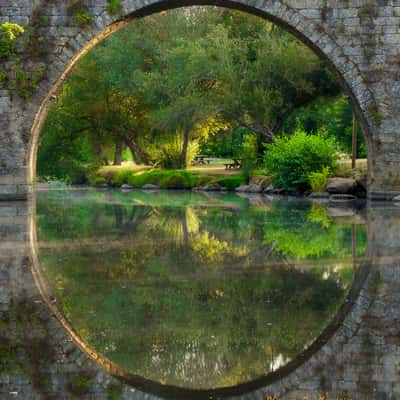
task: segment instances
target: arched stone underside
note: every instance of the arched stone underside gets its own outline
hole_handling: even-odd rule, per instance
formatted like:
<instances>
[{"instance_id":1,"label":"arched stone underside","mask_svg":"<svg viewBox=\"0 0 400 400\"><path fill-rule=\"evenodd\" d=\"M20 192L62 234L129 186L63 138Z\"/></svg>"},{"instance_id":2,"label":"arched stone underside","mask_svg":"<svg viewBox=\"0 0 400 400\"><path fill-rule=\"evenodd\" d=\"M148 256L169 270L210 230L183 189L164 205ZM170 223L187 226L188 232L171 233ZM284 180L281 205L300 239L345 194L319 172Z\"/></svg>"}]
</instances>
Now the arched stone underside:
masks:
<instances>
[{"instance_id":1,"label":"arched stone underside","mask_svg":"<svg viewBox=\"0 0 400 400\"><path fill-rule=\"evenodd\" d=\"M324 398L328 400L340 398L358 400L395 399L400 395L399 372L400 343L399 338L400 308L400 262L398 258L400 242L400 211L397 207L368 209L367 218L368 235L366 261L370 266L365 274L361 268L353 301L349 305L346 314L329 338L310 356L301 361L293 370L276 377L269 383L242 394L222 396L211 393L186 393L165 391L164 396L159 387L147 387L148 394L112 376L113 370L95 362L96 354L90 354L83 343L78 341L65 330L65 324L53 316L53 299L46 299L36 263L35 252L34 216L28 202L0 203L0 231L3 239L0 243L0 345L3 368L17 353L19 369L0 368L0 399L22 398L28 400L67 399L71 398L107 400L114 389L122 399L151 400L166 398L190 400L226 398L240 400L264 400L271 396L281 400L315 399Z\"/></svg>"},{"instance_id":2,"label":"arched stone underside","mask_svg":"<svg viewBox=\"0 0 400 400\"><path fill-rule=\"evenodd\" d=\"M400 193L400 19L400 0L181 0L121 0L122 10L120 15L109 15L106 10L107 0L81 0L87 12L93 15L93 21L89 26L80 27L68 8L68 2L60 0L5 0L0 3L0 23L8 21L32 27L40 50L26 59L24 65L28 70L45 69L46 73L31 97L23 100L15 90L0 89L0 199L26 199L31 192L31 184L35 175L36 153L40 130L50 104L67 72L81 55L103 38L123 25L132 18L148 15L155 12L185 5L208 4L241 9L264 17L288 30L316 51L337 73L344 88L351 100L366 137L369 162L368 194L371 199L390 199ZM10 68L10 64L4 61L4 68Z\"/></svg>"}]
</instances>

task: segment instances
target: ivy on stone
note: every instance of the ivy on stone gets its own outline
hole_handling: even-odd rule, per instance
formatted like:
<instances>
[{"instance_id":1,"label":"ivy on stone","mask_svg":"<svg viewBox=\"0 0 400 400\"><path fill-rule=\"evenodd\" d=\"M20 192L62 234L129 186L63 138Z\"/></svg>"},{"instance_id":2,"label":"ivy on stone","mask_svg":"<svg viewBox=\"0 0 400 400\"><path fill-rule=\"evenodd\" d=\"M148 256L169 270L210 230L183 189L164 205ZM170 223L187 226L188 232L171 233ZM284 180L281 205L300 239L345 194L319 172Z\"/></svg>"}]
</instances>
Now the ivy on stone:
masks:
<instances>
[{"instance_id":1,"label":"ivy on stone","mask_svg":"<svg viewBox=\"0 0 400 400\"><path fill-rule=\"evenodd\" d=\"M18 24L14 23L7 22L0 25L0 58L6 58L10 56L15 53L15 42L18 36L24 33L24 28Z\"/></svg>"},{"instance_id":2,"label":"ivy on stone","mask_svg":"<svg viewBox=\"0 0 400 400\"><path fill-rule=\"evenodd\" d=\"M109 14L114 15L119 13L122 11L122 7L121 2L120 0L108 0L106 9Z\"/></svg>"}]
</instances>

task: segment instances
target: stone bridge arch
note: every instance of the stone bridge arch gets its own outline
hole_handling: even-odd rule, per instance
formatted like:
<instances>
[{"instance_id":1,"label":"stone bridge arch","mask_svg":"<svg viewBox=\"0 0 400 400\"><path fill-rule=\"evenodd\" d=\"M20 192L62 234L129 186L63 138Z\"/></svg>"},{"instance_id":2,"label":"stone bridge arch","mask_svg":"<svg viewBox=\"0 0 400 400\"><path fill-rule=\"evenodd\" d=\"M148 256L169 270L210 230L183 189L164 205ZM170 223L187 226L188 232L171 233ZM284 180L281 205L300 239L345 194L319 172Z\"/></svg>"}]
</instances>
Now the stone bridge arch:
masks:
<instances>
[{"instance_id":1,"label":"stone bridge arch","mask_svg":"<svg viewBox=\"0 0 400 400\"><path fill-rule=\"evenodd\" d=\"M366 138L369 162L368 195L370 199L390 199L400 193L400 54L398 47L400 40L400 3L396 0L362 0L358 1L332 0L121 0L121 13L112 16L107 10L107 0L80 0L79 4L93 17L89 25L82 27L71 12L68 1L7 0L0 5L0 23L9 21L19 23L28 27L31 33L31 49L24 48L31 55L25 58L24 66L28 74L38 68L46 69L46 73L29 98L21 98L15 88L0 90L1 131L0 136L0 199L26 199L32 191L32 183L35 177L36 155L40 130L52 100L56 96L57 90L77 60L101 40L133 19L164 10L189 5L214 5L239 9L264 17L291 32L310 47L332 67L350 98ZM7 60L3 63L6 71L13 67Z\"/></svg>"}]
</instances>

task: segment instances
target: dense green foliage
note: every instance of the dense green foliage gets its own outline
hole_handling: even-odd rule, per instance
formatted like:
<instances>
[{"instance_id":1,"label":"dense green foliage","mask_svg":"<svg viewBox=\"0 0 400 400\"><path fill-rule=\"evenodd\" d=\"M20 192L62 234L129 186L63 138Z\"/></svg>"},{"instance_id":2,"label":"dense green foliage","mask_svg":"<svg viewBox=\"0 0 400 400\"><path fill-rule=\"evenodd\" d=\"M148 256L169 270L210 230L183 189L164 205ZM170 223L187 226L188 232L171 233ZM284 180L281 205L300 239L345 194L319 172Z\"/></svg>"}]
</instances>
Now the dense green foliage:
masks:
<instances>
[{"instance_id":1,"label":"dense green foliage","mask_svg":"<svg viewBox=\"0 0 400 400\"><path fill-rule=\"evenodd\" d=\"M38 172L40 176L51 176L75 182L86 180L91 171L111 161L118 165L124 148L129 148L133 160L138 163L167 168L184 169L198 152L216 156L239 156L245 159L245 169L250 170L259 164L266 143L271 142L277 133L284 129L290 132L292 115L304 115L304 121L313 108L306 108L322 96L329 101L340 93L340 88L330 71L313 52L293 37L261 18L235 11L213 7L192 7L174 10L137 20L109 37L93 49L80 61L63 86L52 108L42 133L42 140L38 157ZM341 107L333 107L330 111L321 112L311 130L324 124L325 119L340 119ZM342 126L338 124L328 132L337 138L341 135ZM109 12L118 12L119 1L108 1Z\"/></svg>"},{"instance_id":2,"label":"dense green foliage","mask_svg":"<svg viewBox=\"0 0 400 400\"><path fill-rule=\"evenodd\" d=\"M237 187L245 183L244 175L239 175L216 177L196 173L183 170L163 170L157 169L135 172L128 168L127 169L109 170L99 170L89 178L92 185L100 185L106 183L111 186L116 187L126 184L139 188L147 184L153 184L165 189L190 189L212 183L217 183L229 190L233 190Z\"/></svg>"},{"instance_id":3,"label":"dense green foliage","mask_svg":"<svg viewBox=\"0 0 400 400\"><path fill-rule=\"evenodd\" d=\"M302 130L297 130L290 136L277 137L273 143L267 145L264 160L266 169L273 175L273 181L275 186L281 188L304 191L309 188L309 176L311 172L320 171L326 166L333 171L336 166L337 156L334 138L324 136L320 134L309 135Z\"/></svg>"},{"instance_id":4,"label":"dense green foliage","mask_svg":"<svg viewBox=\"0 0 400 400\"><path fill-rule=\"evenodd\" d=\"M347 97L341 95L337 97L322 97L318 99L310 104L300 108L292 113L285 122L284 127L284 131L289 133L294 131L299 127L303 128L306 132L313 133L323 130L329 136L335 137L341 151L351 155L352 146L353 112L349 101ZM357 136L357 154L360 159L366 157L365 141L360 127L358 125Z\"/></svg>"}]
</instances>

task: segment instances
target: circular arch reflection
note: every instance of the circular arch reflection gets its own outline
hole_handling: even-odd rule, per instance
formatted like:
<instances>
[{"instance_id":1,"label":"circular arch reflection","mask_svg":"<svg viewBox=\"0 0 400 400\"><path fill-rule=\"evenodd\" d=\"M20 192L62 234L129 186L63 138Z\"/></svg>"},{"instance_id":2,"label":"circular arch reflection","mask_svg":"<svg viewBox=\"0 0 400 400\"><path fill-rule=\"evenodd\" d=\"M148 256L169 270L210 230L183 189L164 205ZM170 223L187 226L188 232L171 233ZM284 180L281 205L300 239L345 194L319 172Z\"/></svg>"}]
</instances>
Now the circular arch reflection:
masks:
<instances>
[{"instance_id":1,"label":"circular arch reflection","mask_svg":"<svg viewBox=\"0 0 400 400\"><path fill-rule=\"evenodd\" d=\"M245 394L278 382L296 371L301 367L305 366L312 357L325 357L327 362L329 361L326 353L321 351L342 327L343 323L353 308L359 293L369 273L369 267L366 261L362 262L360 267L356 271L352 284L344 303L329 324L315 340L311 345L281 368L251 381L225 387L220 387L209 389L190 389L161 383L136 375L121 367L97 351L81 337L72 324L60 310L52 295L49 285L40 263L36 228L35 200L33 201L29 227L32 272L35 282L44 301L69 335L73 341L89 358L93 360L110 375L117 377L124 382L140 390L166 398L177 399L200 399L221 398Z\"/></svg>"}]
</instances>

